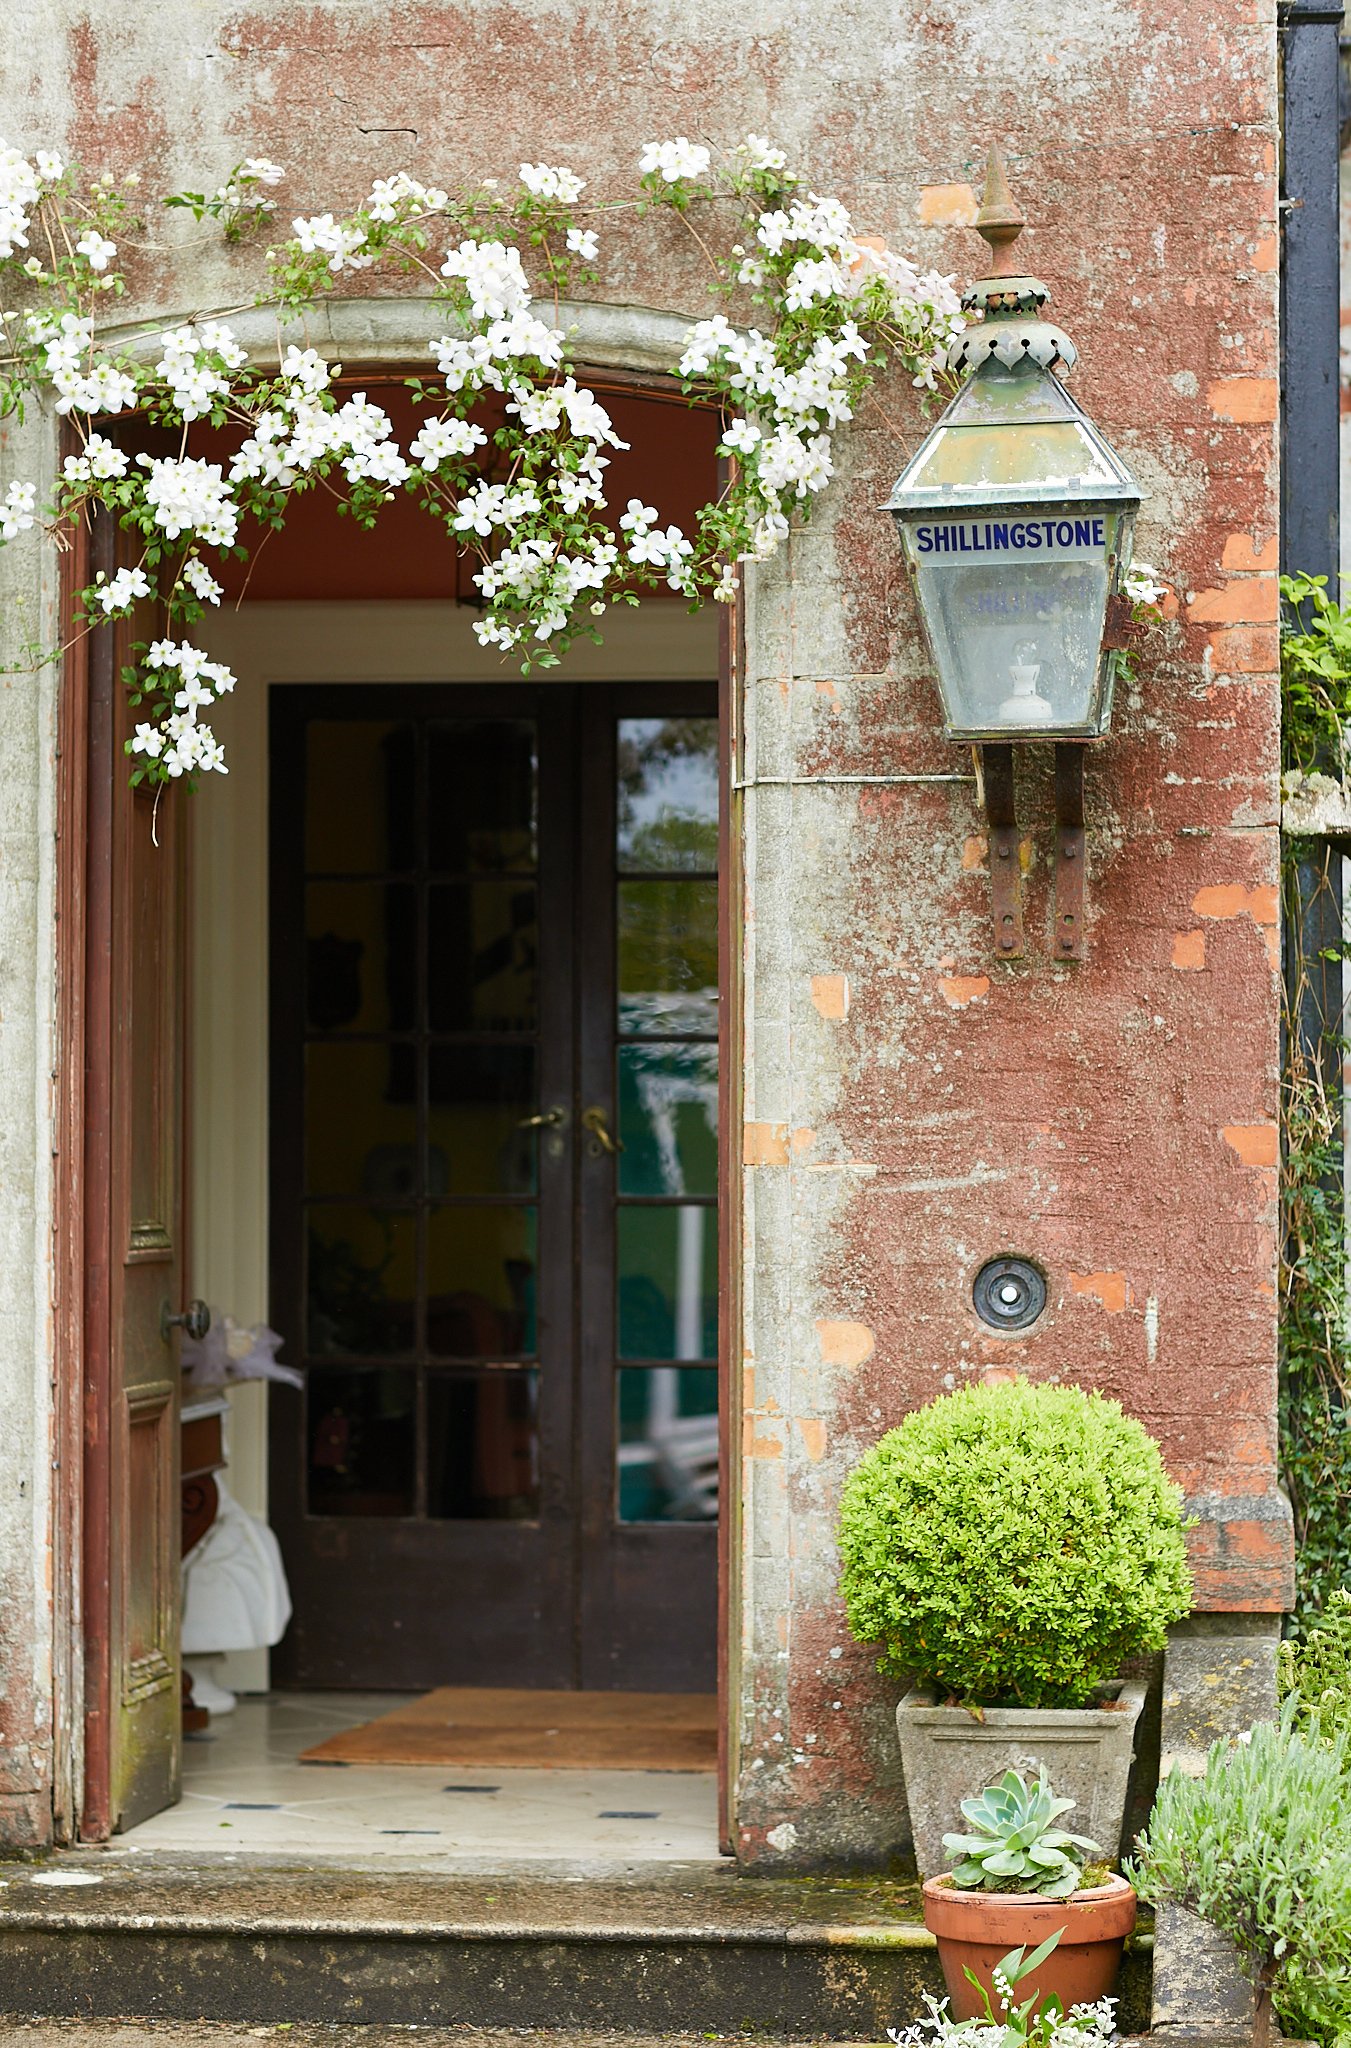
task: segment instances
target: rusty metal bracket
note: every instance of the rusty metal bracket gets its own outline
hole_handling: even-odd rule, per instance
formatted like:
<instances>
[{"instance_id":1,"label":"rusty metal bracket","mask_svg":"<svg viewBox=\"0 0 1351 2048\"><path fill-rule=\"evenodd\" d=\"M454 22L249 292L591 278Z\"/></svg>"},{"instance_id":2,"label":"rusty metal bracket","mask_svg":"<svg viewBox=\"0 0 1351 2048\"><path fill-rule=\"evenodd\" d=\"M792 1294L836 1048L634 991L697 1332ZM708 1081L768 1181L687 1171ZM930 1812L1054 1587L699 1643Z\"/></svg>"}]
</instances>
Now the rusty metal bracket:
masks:
<instances>
[{"instance_id":1,"label":"rusty metal bracket","mask_svg":"<svg viewBox=\"0 0 1351 2048\"><path fill-rule=\"evenodd\" d=\"M997 950L1001 959L1021 958L1025 952L1022 904L1022 877L1016 816L1012 745L1002 743L984 745L981 750L985 807L989 828L989 847L993 917Z\"/></svg>"},{"instance_id":2,"label":"rusty metal bracket","mask_svg":"<svg viewBox=\"0 0 1351 2048\"><path fill-rule=\"evenodd\" d=\"M1138 644L1141 637L1141 630L1134 620L1132 600L1123 592L1114 592L1108 596L1102 645L1107 650L1129 650Z\"/></svg>"},{"instance_id":3,"label":"rusty metal bracket","mask_svg":"<svg viewBox=\"0 0 1351 2048\"><path fill-rule=\"evenodd\" d=\"M1084 825L1084 744L1058 741L1055 748L1055 803L1057 827L1053 952L1056 958L1082 960L1087 956L1085 936L1086 881L1086 843Z\"/></svg>"}]
</instances>

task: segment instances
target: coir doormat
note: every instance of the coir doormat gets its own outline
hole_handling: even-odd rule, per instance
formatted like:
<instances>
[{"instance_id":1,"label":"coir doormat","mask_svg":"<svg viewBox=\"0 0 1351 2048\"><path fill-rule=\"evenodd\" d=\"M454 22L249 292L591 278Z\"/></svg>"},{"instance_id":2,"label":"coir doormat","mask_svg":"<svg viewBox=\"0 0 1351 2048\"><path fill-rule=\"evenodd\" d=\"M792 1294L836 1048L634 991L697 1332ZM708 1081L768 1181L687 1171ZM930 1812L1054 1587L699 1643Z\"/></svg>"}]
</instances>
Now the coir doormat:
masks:
<instances>
[{"instance_id":1,"label":"coir doormat","mask_svg":"<svg viewBox=\"0 0 1351 2048\"><path fill-rule=\"evenodd\" d=\"M440 1688L379 1718L329 1738L302 1754L301 1762L394 1765L713 1771L718 1751L715 1695Z\"/></svg>"}]
</instances>

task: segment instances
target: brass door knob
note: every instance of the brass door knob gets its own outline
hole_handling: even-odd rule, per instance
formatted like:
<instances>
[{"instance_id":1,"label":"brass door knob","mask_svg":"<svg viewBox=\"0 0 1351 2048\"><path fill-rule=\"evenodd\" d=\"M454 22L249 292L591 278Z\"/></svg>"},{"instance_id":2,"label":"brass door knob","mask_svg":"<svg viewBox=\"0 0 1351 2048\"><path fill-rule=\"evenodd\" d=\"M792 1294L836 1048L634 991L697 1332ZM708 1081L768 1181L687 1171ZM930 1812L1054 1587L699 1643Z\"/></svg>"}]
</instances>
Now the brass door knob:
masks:
<instances>
[{"instance_id":1,"label":"brass door knob","mask_svg":"<svg viewBox=\"0 0 1351 2048\"><path fill-rule=\"evenodd\" d=\"M172 1329L181 1328L186 1336L195 1342L201 1342L208 1333L211 1326L211 1312L209 1306L201 1299L193 1299L180 1314L171 1314L168 1300L162 1304L160 1326L162 1340L167 1343Z\"/></svg>"},{"instance_id":2,"label":"brass door knob","mask_svg":"<svg viewBox=\"0 0 1351 2048\"><path fill-rule=\"evenodd\" d=\"M614 1155L625 1149L623 1142L615 1138L609 1128L607 1114L604 1108L598 1105L593 1105L584 1111L581 1119L582 1125L591 1135L594 1142L591 1149L594 1157L601 1152Z\"/></svg>"}]
</instances>

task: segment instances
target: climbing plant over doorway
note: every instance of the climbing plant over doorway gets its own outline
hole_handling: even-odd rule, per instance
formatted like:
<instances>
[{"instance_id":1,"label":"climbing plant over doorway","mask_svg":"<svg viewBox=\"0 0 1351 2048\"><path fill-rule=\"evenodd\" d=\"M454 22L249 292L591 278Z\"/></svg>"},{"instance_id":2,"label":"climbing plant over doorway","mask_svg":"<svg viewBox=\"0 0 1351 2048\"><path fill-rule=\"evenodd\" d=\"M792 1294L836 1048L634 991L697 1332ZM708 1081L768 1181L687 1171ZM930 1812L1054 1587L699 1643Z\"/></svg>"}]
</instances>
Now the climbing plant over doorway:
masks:
<instances>
[{"instance_id":1,"label":"climbing plant over doorway","mask_svg":"<svg viewBox=\"0 0 1351 2048\"><path fill-rule=\"evenodd\" d=\"M169 630L138 645L124 680L145 714L129 743L134 779L161 782L225 769L222 750L202 714L235 680L185 633L222 595L212 558L246 554L246 519L279 529L298 493L324 487L364 526L396 492L410 491L477 560L478 637L531 667L555 665L579 633L595 638L606 608L662 581L692 602L735 597L740 565L769 557L834 475L834 438L887 358L929 389L946 376L947 345L964 324L951 282L858 235L844 206L810 191L766 138L751 135L716 169L709 149L681 137L643 147L636 194L586 201L586 181L566 166L524 163L510 191L489 180L454 196L401 172L378 179L355 213L296 216L290 237L265 250L255 302L277 312L276 364L253 363L226 320L119 327L111 317L127 288L121 262L149 240L130 180L88 179L51 152L0 148L0 273L14 302L0 316L0 416L36 398L69 419L77 443L46 506L34 481L11 479L0 501L0 543L44 522L56 531L106 506L132 538L137 558L79 593L80 630L159 598ZM720 405L729 481L687 534L637 498L615 517L605 499L606 450L626 445L570 361L566 297L597 285L606 218L659 207L681 218L709 262L712 286L743 319L718 311L691 326L674 370L692 400ZM346 272L412 277L432 298L444 330L428 338L438 377L412 383L426 416L407 448L399 447L388 415L362 392L340 395L337 365L309 345L305 314ZM245 243L271 222L285 171L265 158L247 158L212 192L173 192L163 202ZM130 456L107 431L108 421L129 413L179 435L176 452ZM194 422L242 430L242 444L227 463L188 453Z\"/></svg>"}]
</instances>

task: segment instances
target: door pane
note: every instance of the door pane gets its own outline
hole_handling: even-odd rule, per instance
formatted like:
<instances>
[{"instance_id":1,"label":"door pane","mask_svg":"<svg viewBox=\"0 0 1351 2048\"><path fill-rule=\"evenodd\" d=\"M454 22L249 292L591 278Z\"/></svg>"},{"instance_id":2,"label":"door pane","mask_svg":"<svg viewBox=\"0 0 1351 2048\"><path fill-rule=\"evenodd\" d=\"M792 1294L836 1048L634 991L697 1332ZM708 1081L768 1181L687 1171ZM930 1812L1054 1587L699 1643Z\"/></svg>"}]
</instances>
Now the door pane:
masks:
<instances>
[{"instance_id":1,"label":"door pane","mask_svg":"<svg viewBox=\"0 0 1351 2048\"><path fill-rule=\"evenodd\" d=\"M416 1257L417 1218L411 1213L350 1206L320 1206L309 1211L307 1349L310 1355L389 1356L412 1352L415 1337Z\"/></svg>"},{"instance_id":2,"label":"door pane","mask_svg":"<svg viewBox=\"0 0 1351 2048\"><path fill-rule=\"evenodd\" d=\"M461 720L432 722L428 734L428 866L434 871L455 872L533 869L536 860L537 764L535 725L530 721Z\"/></svg>"},{"instance_id":3,"label":"door pane","mask_svg":"<svg viewBox=\"0 0 1351 2048\"><path fill-rule=\"evenodd\" d=\"M695 1042L641 1042L621 1045L618 1050L618 1132L624 1148L618 1162L620 1195L656 1195L717 1194L718 1051L716 1044Z\"/></svg>"},{"instance_id":4,"label":"door pane","mask_svg":"<svg viewBox=\"0 0 1351 2048\"><path fill-rule=\"evenodd\" d=\"M306 891L306 960L307 1022L311 1030L373 1032L411 1029L416 1019L416 898L412 886L367 883L316 883Z\"/></svg>"},{"instance_id":5,"label":"door pane","mask_svg":"<svg viewBox=\"0 0 1351 2048\"><path fill-rule=\"evenodd\" d=\"M621 1357L635 1359L712 1359L716 1357L717 1317L717 1213L714 1204L626 1205L617 1212L618 1349Z\"/></svg>"},{"instance_id":6,"label":"door pane","mask_svg":"<svg viewBox=\"0 0 1351 2048\"><path fill-rule=\"evenodd\" d=\"M428 1220L427 1271L427 1348L435 1356L494 1361L532 1355L536 1348L537 1215L533 1207L501 1205L462 1205L434 1209Z\"/></svg>"},{"instance_id":7,"label":"door pane","mask_svg":"<svg viewBox=\"0 0 1351 2048\"><path fill-rule=\"evenodd\" d=\"M412 1370L357 1371L323 1368L310 1371L306 1387L309 1512L324 1515L398 1516L412 1514L415 1503L415 1380Z\"/></svg>"},{"instance_id":8,"label":"door pane","mask_svg":"<svg viewBox=\"0 0 1351 2048\"><path fill-rule=\"evenodd\" d=\"M621 1522L715 1520L718 1512L718 1376L715 1367L622 1368L617 1375L617 1516Z\"/></svg>"},{"instance_id":9,"label":"door pane","mask_svg":"<svg viewBox=\"0 0 1351 2048\"><path fill-rule=\"evenodd\" d=\"M377 873L408 869L414 865L414 738L412 725L384 720L314 720L307 724L306 866L310 872Z\"/></svg>"},{"instance_id":10,"label":"door pane","mask_svg":"<svg viewBox=\"0 0 1351 2048\"><path fill-rule=\"evenodd\" d=\"M667 719L621 719L618 723L618 862L621 872L646 869L715 871L717 864L718 792L717 720L710 717L678 717Z\"/></svg>"},{"instance_id":11,"label":"door pane","mask_svg":"<svg viewBox=\"0 0 1351 2048\"><path fill-rule=\"evenodd\" d=\"M306 1188L311 1195L363 1195L369 1198L404 1199L416 1196L419 1186L414 1048L402 1044L312 1042L306 1049Z\"/></svg>"},{"instance_id":12,"label":"door pane","mask_svg":"<svg viewBox=\"0 0 1351 2048\"><path fill-rule=\"evenodd\" d=\"M432 1031L534 1031L537 1017L536 973L538 948L536 890L529 882L478 881L473 883L434 885L427 890L428 922L429 1021Z\"/></svg>"},{"instance_id":13,"label":"door pane","mask_svg":"<svg viewBox=\"0 0 1351 2048\"><path fill-rule=\"evenodd\" d=\"M432 1373L427 1377L428 1513L435 1517L450 1519L534 1519L539 1511L538 1374L532 1370L470 1373Z\"/></svg>"},{"instance_id":14,"label":"door pane","mask_svg":"<svg viewBox=\"0 0 1351 2048\"><path fill-rule=\"evenodd\" d=\"M717 1034L717 883L712 880L622 881L618 886L618 956L619 1030L626 1034L661 1035L673 1033Z\"/></svg>"},{"instance_id":15,"label":"door pane","mask_svg":"<svg viewBox=\"0 0 1351 2048\"><path fill-rule=\"evenodd\" d=\"M528 1121L536 1112L536 1051L530 1044L432 1045L429 1050L429 1193L435 1197L450 1194L531 1194L535 1191L538 1138Z\"/></svg>"}]
</instances>

